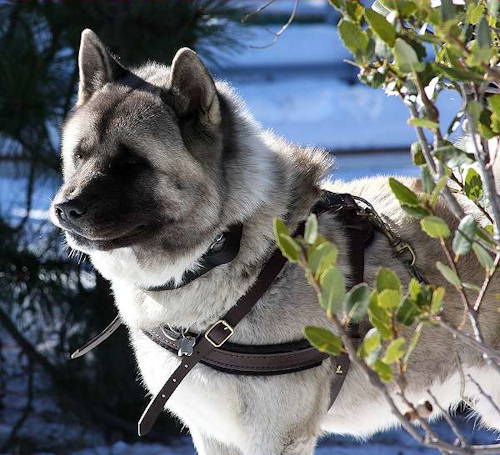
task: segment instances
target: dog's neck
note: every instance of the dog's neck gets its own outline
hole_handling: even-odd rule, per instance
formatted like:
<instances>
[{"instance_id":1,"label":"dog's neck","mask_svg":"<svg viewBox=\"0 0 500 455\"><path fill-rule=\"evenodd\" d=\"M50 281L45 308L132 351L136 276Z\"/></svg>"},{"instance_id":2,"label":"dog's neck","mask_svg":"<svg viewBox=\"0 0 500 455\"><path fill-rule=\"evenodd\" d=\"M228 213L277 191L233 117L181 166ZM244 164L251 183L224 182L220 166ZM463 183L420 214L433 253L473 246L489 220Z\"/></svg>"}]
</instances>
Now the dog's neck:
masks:
<instances>
[{"instance_id":1,"label":"dog's neck","mask_svg":"<svg viewBox=\"0 0 500 455\"><path fill-rule=\"evenodd\" d=\"M293 146L270 134L260 132L251 119L246 118L246 128L242 128L238 140L240 152L232 162L226 163L225 175L228 176L227 195L221 221L221 229L236 222L244 223L239 254L232 262L215 268L204 276L179 289L156 292L144 292L143 288L160 285L172 279L180 283L185 272L196 268L198 261L220 231L216 231L201 244L177 257L156 257L146 264L140 261L132 248L119 249L109 253L97 253L92 255L92 261L105 277L111 280L118 307L122 317L129 326L137 328L146 328L168 323L173 326L203 329L232 306L254 279L275 246L272 226L274 217L282 217L292 228L305 218L319 195L319 182L326 170L327 162L322 151Z\"/></svg>"}]
</instances>

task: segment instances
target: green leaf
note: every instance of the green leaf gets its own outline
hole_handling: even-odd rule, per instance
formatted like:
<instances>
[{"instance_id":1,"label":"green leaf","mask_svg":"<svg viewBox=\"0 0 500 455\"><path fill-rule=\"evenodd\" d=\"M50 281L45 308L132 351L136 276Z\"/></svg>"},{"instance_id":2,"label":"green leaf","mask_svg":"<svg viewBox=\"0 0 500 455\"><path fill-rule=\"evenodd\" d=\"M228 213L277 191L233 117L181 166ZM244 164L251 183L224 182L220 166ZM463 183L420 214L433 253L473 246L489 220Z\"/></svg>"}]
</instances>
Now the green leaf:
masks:
<instances>
[{"instance_id":1,"label":"green leaf","mask_svg":"<svg viewBox=\"0 0 500 455\"><path fill-rule=\"evenodd\" d=\"M364 9L362 5L358 2L347 1L346 4L346 11L348 15L354 22L359 23L359 22L363 15Z\"/></svg>"},{"instance_id":2,"label":"green leaf","mask_svg":"<svg viewBox=\"0 0 500 455\"><path fill-rule=\"evenodd\" d=\"M391 367L385 363L384 363L378 359L374 363L373 367L374 371L378 374L379 377L383 382L388 383L392 381L393 373Z\"/></svg>"},{"instance_id":3,"label":"green leaf","mask_svg":"<svg viewBox=\"0 0 500 455\"><path fill-rule=\"evenodd\" d=\"M469 199L475 201L482 197L483 193L483 189L482 182L481 178L474 168L469 168L466 175L464 182L464 191Z\"/></svg>"},{"instance_id":4,"label":"green leaf","mask_svg":"<svg viewBox=\"0 0 500 455\"><path fill-rule=\"evenodd\" d=\"M410 118L407 122L409 125L417 127L432 129L436 129L440 126L439 125L438 123L424 118Z\"/></svg>"},{"instance_id":5,"label":"green leaf","mask_svg":"<svg viewBox=\"0 0 500 455\"><path fill-rule=\"evenodd\" d=\"M479 292L481 288L478 286L472 283L466 282L464 282L462 283L464 288L472 290Z\"/></svg>"},{"instance_id":6,"label":"green leaf","mask_svg":"<svg viewBox=\"0 0 500 455\"><path fill-rule=\"evenodd\" d=\"M273 226L276 242L282 253L286 258L293 262L297 262L300 256L300 247L296 241L289 235L289 232L286 226L282 220L276 217L274 220Z\"/></svg>"},{"instance_id":7,"label":"green leaf","mask_svg":"<svg viewBox=\"0 0 500 455\"><path fill-rule=\"evenodd\" d=\"M334 334L329 330L325 328L313 326L306 326L303 332L305 337L309 342L313 346L319 351L329 354L333 356L339 355L342 349L342 342L339 336Z\"/></svg>"},{"instance_id":8,"label":"green leaf","mask_svg":"<svg viewBox=\"0 0 500 455\"><path fill-rule=\"evenodd\" d=\"M408 215L419 219L429 215L429 212L425 209L421 207L413 207L406 205L402 204L401 207L405 213L409 214Z\"/></svg>"},{"instance_id":9,"label":"green leaf","mask_svg":"<svg viewBox=\"0 0 500 455\"><path fill-rule=\"evenodd\" d=\"M359 25L353 22L348 20L342 19L338 25L338 31L341 39L345 46L356 56L364 53L367 47L369 40L367 34L363 31Z\"/></svg>"},{"instance_id":10,"label":"green leaf","mask_svg":"<svg viewBox=\"0 0 500 455\"><path fill-rule=\"evenodd\" d=\"M381 345L381 336L376 328L371 328L367 333L364 338L363 343L363 349L366 354L370 354L378 349Z\"/></svg>"},{"instance_id":11,"label":"green leaf","mask_svg":"<svg viewBox=\"0 0 500 455\"><path fill-rule=\"evenodd\" d=\"M466 59L466 64L469 66L479 66L483 64L487 64L492 54L492 50L490 46L480 46L478 40L473 40L471 43L469 51L470 51Z\"/></svg>"},{"instance_id":12,"label":"green leaf","mask_svg":"<svg viewBox=\"0 0 500 455\"><path fill-rule=\"evenodd\" d=\"M405 353L404 347L405 341L404 337L399 337L391 342L387 348L384 357L382 361L387 364L391 364L396 362L402 358Z\"/></svg>"},{"instance_id":13,"label":"green leaf","mask_svg":"<svg viewBox=\"0 0 500 455\"><path fill-rule=\"evenodd\" d=\"M399 291L391 289L386 289L379 293L378 298L379 305L383 308L390 311L398 307L401 299L401 295Z\"/></svg>"},{"instance_id":14,"label":"green leaf","mask_svg":"<svg viewBox=\"0 0 500 455\"><path fill-rule=\"evenodd\" d=\"M413 334L403 360L403 363L406 365L412 352L413 352L420 338L423 327L423 323L419 323L421 324L418 324Z\"/></svg>"},{"instance_id":15,"label":"green leaf","mask_svg":"<svg viewBox=\"0 0 500 455\"><path fill-rule=\"evenodd\" d=\"M471 24L477 24L481 18L485 9L485 8L482 2L478 2L476 3L470 2L468 6L467 7L467 14L466 12L467 21Z\"/></svg>"},{"instance_id":16,"label":"green leaf","mask_svg":"<svg viewBox=\"0 0 500 455\"><path fill-rule=\"evenodd\" d=\"M488 271L492 270L494 265L493 259L486 249L479 244L477 243L472 244L472 248L478 260L483 267L484 268Z\"/></svg>"},{"instance_id":17,"label":"green leaf","mask_svg":"<svg viewBox=\"0 0 500 455\"><path fill-rule=\"evenodd\" d=\"M446 238L450 235L450 231L445 221L437 216L427 216L420 221L421 226L423 231L427 233L430 237L435 238Z\"/></svg>"},{"instance_id":18,"label":"green leaf","mask_svg":"<svg viewBox=\"0 0 500 455\"><path fill-rule=\"evenodd\" d=\"M340 309L346 293L345 286L345 280L343 274L335 267L331 266L321 275L320 282L321 289L320 304L329 314L333 314Z\"/></svg>"},{"instance_id":19,"label":"green leaf","mask_svg":"<svg viewBox=\"0 0 500 455\"><path fill-rule=\"evenodd\" d=\"M445 293L445 288L441 287L438 287L433 291L431 303L431 311L434 315L440 312L442 307L442 303Z\"/></svg>"},{"instance_id":20,"label":"green leaf","mask_svg":"<svg viewBox=\"0 0 500 455\"><path fill-rule=\"evenodd\" d=\"M397 199L403 204L414 207L419 207L419 200L417 196L413 191L403 184L397 180L391 177L389 180L389 184L392 191Z\"/></svg>"},{"instance_id":21,"label":"green leaf","mask_svg":"<svg viewBox=\"0 0 500 455\"><path fill-rule=\"evenodd\" d=\"M430 172L428 166L422 167L421 178L424 191L425 192L429 194L434 190L435 186L435 184Z\"/></svg>"},{"instance_id":22,"label":"green leaf","mask_svg":"<svg viewBox=\"0 0 500 455\"><path fill-rule=\"evenodd\" d=\"M310 214L306 222L305 227L304 239L309 245L313 244L316 240L318 232L318 223L317 218L315 214Z\"/></svg>"},{"instance_id":23,"label":"green leaf","mask_svg":"<svg viewBox=\"0 0 500 455\"><path fill-rule=\"evenodd\" d=\"M442 22L446 22L454 19L456 13L455 8L455 7L452 0L441 0L441 18Z\"/></svg>"},{"instance_id":24,"label":"green leaf","mask_svg":"<svg viewBox=\"0 0 500 455\"><path fill-rule=\"evenodd\" d=\"M411 326L413 323L416 317L420 312L420 311L415 302L415 301L410 298L405 298L401 305L398 309L396 315L397 321L407 326Z\"/></svg>"},{"instance_id":25,"label":"green leaf","mask_svg":"<svg viewBox=\"0 0 500 455\"><path fill-rule=\"evenodd\" d=\"M459 278L455 272L449 267L447 265L443 264L439 261L436 261L436 266L446 280L458 288L462 287L461 286L461 283Z\"/></svg>"},{"instance_id":26,"label":"green leaf","mask_svg":"<svg viewBox=\"0 0 500 455\"><path fill-rule=\"evenodd\" d=\"M300 255L301 249L299 245L293 238L288 235L284 234L280 234L277 239L277 243L283 255L288 259L293 262L298 262Z\"/></svg>"},{"instance_id":27,"label":"green leaf","mask_svg":"<svg viewBox=\"0 0 500 455\"><path fill-rule=\"evenodd\" d=\"M420 292L422 288L422 284L415 278L411 278L408 288L410 298L416 301Z\"/></svg>"},{"instance_id":28,"label":"green leaf","mask_svg":"<svg viewBox=\"0 0 500 455\"><path fill-rule=\"evenodd\" d=\"M379 293L387 289L394 290L400 292L401 290L401 283L399 277L391 270L387 268L381 268L378 273L376 281L377 289Z\"/></svg>"},{"instance_id":29,"label":"green leaf","mask_svg":"<svg viewBox=\"0 0 500 455\"><path fill-rule=\"evenodd\" d=\"M365 17L368 23L377 36L391 47L395 45L396 33L394 26L387 21L384 16L378 13L372 9L365 9Z\"/></svg>"},{"instance_id":30,"label":"green leaf","mask_svg":"<svg viewBox=\"0 0 500 455\"><path fill-rule=\"evenodd\" d=\"M421 62L420 62L416 52L413 47L401 38L397 38L395 42L394 50L393 50L395 61L397 65L401 72L406 73L410 73L413 71L421 72L426 66Z\"/></svg>"},{"instance_id":31,"label":"green leaf","mask_svg":"<svg viewBox=\"0 0 500 455\"><path fill-rule=\"evenodd\" d=\"M477 43L480 48L491 48L491 40L489 28L488 23L486 17L483 16L479 23L477 27Z\"/></svg>"},{"instance_id":32,"label":"green leaf","mask_svg":"<svg viewBox=\"0 0 500 455\"><path fill-rule=\"evenodd\" d=\"M336 264L337 254L338 256L338 250L335 245L330 242L325 240L318 245L310 248L312 249L308 254L308 265L310 269L316 278L318 278L330 267Z\"/></svg>"},{"instance_id":33,"label":"green leaf","mask_svg":"<svg viewBox=\"0 0 500 455\"><path fill-rule=\"evenodd\" d=\"M372 325L377 328L380 333L384 339L390 339L392 335L392 330L391 317L388 311L381 307L378 302L378 293L375 291L373 291L370 298L370 302L368 307L368 311L369 319Z\"/></svg>"},{"instance_id":34,"label":"green leaf","mask_svg":"<svg viewBox=\"0 0 500 455\"><path fill-rule=\"evenodd\" d=\"M360 283L352 288L347 295L344 301L344 312L350 321L356 323L360 321L365 315L370 301L370 296L371 292L368 286L364 283Z\"/></svg>"},{"instance_id":35,"label":"green leaf","mask_svg":"<svg viewBox=\"0 0 500 455\"><path fill-rule=\"evenodd\" d=\"M288 229L283 221L279 218L274 218L273 228L276 241L281 234L290 236L289 235L289 233Z\"/></svg>"},{"instance_id":36,"label":"green leaf","mask_svg":"<svg viewBox=\"0 0 500 455\"><path fill-rule=\"evenodd\" d=\"M465 70L455 67L451 67L438 63L436 65L440 72L446 76L450 79L454 81L469 81L482 82L483 78L481 74L477 72L470 70Z\"/></svg>"},{"instance_id":37,"label":"green leaf","mask_svg":"<svg viewBox=\"0 0 500 455\"><path fill-rule=\"evenodd\" d=\"M448 176L444 175L437 181L431 195L431 199L430 203L433 208L437 202L438 199L441 192L446 186L448 178Z\"/></svg>"},{"instance_id":38,"label":"green leaf","mask_svg":"<svg viewBox=\"0 0 500 455\"><path fill-rule=\"evenodd\" d=\"M453 240L452 244L453 250L457 255L464 255L468 254L471 248L476 235L477 225L474 219L471 215L468 215L462 219L458 227Z\"/></svg>"},{"instance_id":39,"label":"green leaf","mask_svg":"<svg viewBox=\"0 0 500 455\"><path fill-rule=\"evenodd\" d=\"M424 156L422 150L422 148L419 142L415 142L411 144L411 150L412 160L415 165L419 166L424 165L426 164Z\"/></svg>"},{"instance_id":40,"label":"green leaf","mask_svg":"<svg viewBox=\"0 0 500 455\"><path fill-rule=\"evenodd\" d=\"M495 245L495 242L492 238L494 231L493 224L492 226L491 224L483 227L478 227L476 234L481 240L492 245Z\"/></svg>"},{"instance_id":41,"label":"green leaf","mask_svg":"<svg viewBox=\"0 0 500 455\"><path fill-rule=\"evenodd\" d=\"M496 94L488 97L488 104L492 112L497 115L500 116L500 94Z\"/></svg>"}]
</instances>

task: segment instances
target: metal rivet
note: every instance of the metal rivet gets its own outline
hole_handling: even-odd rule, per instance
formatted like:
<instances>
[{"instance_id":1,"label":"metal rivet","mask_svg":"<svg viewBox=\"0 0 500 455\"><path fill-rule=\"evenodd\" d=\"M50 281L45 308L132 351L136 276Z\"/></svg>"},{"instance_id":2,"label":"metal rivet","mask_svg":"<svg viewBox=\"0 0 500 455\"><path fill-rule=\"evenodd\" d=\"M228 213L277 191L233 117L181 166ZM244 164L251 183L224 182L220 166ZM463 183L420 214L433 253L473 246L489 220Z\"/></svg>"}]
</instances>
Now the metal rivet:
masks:
<instances>
[{"instance_id":1,"label":"metal rivet","mask_svg":"<svg viewBox=\"0 0 500 455\"><path fill-rule=\"evenodd\" d=\"M188 364L183 365L186 367L184 368L188 368L189 367Z\"/></svg>"},{"instance_id":2,"label":"metal rivet","mask_svg":"<svg viewBox=\"0 0 500 455\"><path fill-rule=\"evenodd\" d=\"M172 381L175 383L176 381L175 377Z\"/></svg>"},{"instance_id":3,"label":"metal rivet","mask_svg":"<svg viewBox=\"0 0 500 455\"><path fill-rule=\"evenodd\" d=\"M162 394L161 397L164 398L165 398L165 394Z\"/></svg>"}]
</instances>

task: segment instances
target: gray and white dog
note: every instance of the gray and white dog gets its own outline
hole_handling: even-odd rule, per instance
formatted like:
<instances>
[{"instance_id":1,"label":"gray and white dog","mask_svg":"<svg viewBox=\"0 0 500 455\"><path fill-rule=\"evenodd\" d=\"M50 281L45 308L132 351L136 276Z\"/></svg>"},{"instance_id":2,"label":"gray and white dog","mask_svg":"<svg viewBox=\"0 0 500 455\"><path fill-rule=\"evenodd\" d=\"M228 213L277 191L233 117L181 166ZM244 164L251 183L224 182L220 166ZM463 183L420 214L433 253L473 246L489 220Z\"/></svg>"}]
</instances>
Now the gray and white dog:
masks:
<instances>
[{"instance_id":1,"label":"gray and white dog","mask_svg":"<svg viewBox=\"0 0 500 455\"><path fill-rule=\"evenodd\" d=\"M384 178L369 178L348 183L323 181L330 164L323 150L295 146L260 128L228 85L214 80L195 53L187 48L179 50L170 67L154 63L131 69L121 66L90 29L83 31L79 59L80 77L78 101L63 127L62 146L64 182L51 207L51 219L65 231L69 246L88 254L97 270L111 282L119 314L128 328L144 384L151 393L156 393L179 363L179 358L150 341L141 331L166 324L202 333L225 313L251 285L274 249L272 218L283 217L291 230L307 217L322 188L363 196L385 215L402 238L411 240L418 252L418 265L433 283L443 282L433 265L441 258L434 242L421 232L419 224L401 211ZM184 380L168 403L168 409L189 428L199 454L222 455L312 454L319 434L331 432L365 437L398 424L383 396L355 366L350 369L340 394L330 409L329 397L333 366L328 359L319 368L278 376L232 376L199 364ZM477 352L465 346L442 329L425 330L409 368L408 398L417 403L428 400L430 389L445 409L467 398L487 426L500 430L500 415L469 378L469 374L499 404L500 400L500 379ZM237 328L231 341L246 344L272 344L301 339L304 325L330 325L299 268L288 264L251 313ZM222 230L236 222L244 225L238 257L175 291L152 292L141 290L173 279L179 281L186 270L196 269L198 260ZM386 238L378 234L367 251L365 278L371 283L381 265L395 269L403 276L408 273L394 257ZM493 297L488 297L481 308L481 322L486 344L500 349L500 313ZM320 216L320 232L339 246L339 265L349 273L349 263L343 230L332 214ZM464 311L454 289L446 289L445 318L458 326ZM473 258L462 261L460 271L467 282L481 282L484 274ZM438 206L439 214L452 225L456 224L444 206ZM500 293L499 279L492 281L490 296ZM419 181L407 178L404 183L418 191ZM402 411L407 410L393 392ZM464 369L459 369L458 354Z\"/></svg>"}]
</instances>

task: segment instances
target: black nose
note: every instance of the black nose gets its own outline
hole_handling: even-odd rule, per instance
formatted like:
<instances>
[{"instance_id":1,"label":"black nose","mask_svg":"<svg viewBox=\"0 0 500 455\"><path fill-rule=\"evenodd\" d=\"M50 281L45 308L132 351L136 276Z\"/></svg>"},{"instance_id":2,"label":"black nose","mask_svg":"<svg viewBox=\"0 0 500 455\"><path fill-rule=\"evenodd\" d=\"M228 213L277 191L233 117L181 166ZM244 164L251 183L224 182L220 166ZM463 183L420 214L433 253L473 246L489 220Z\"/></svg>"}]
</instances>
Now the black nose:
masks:
<instances>
[{"instance_id":1,"label":"black nose","mask_svg":"<svg viewBox=\"0 0 500 455\"><path fill-rule=\"evenodd\" d=\"M82 202L77 199L73 199L68 201L57 204L54 208L57 216L59 220L68 222L78 222L81 217L86 213L86 209Z\"/></svg>"}]
</instances>

